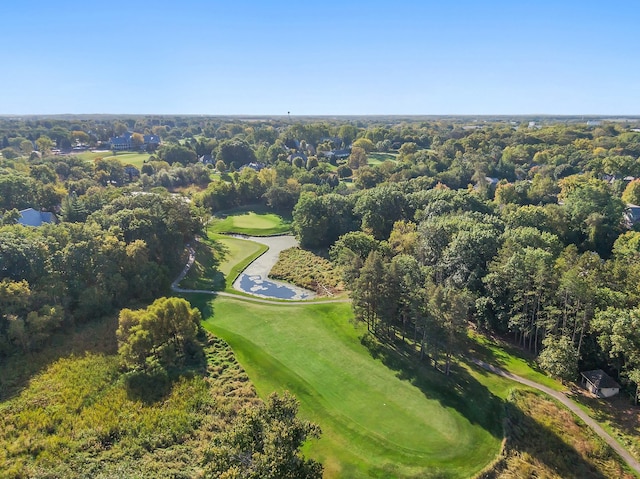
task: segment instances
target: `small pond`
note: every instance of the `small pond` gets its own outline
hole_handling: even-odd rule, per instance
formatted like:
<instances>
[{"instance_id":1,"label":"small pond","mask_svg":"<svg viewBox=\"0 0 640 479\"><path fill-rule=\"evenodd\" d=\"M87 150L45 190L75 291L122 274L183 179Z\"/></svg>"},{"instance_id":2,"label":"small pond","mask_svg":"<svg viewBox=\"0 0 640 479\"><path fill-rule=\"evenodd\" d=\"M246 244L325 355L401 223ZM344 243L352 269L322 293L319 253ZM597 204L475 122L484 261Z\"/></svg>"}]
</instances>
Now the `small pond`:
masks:
<instances>
[{"instance_id":1,"label":"small pond","mask_svg":"<svg viewBox=\"0 0 640 479\"><path fill-rule=\"evenodd\" d=\"M277 283L272 280L264 280L262 277L255 275L250 276L243 273L239 277L234 286L241 291L260 296L280 299L297 300L308 299L312 293L304 291L300 288L295 288L291 285L284 283Z\"/></svg>"},{"instance_id":2,"label":"small pond","mask_svg":"<svg viewBox=\"0 0 640 479\"><path fill-rule=\"evenodd\" d=\"M286 249L298 246L296 238L290 235L266 237L261 237L238 235L233 236L269 246L269 250L254 261L239 275L233 285L234 289L253 295L268 298L291 300L313 299L317 293L284 282L271 279L267 276L278 259L280 252Z\"/></svg>"}]
</instances>

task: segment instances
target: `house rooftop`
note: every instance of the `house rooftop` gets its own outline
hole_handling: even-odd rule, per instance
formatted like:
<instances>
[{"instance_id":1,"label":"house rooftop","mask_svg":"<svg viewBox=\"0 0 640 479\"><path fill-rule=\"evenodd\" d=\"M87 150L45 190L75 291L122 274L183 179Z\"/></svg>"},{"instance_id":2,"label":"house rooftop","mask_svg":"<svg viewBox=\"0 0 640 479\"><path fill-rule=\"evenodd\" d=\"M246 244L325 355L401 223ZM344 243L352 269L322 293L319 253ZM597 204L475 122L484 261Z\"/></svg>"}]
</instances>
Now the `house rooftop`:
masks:
<instances>
[{"instance_id":1,"label":"house rooftop","mask_svg":"<svg viewBox=\"0 0 640 479\"><path fill-rule=\"evenodd\" d=\"M620 385L612 378L601 369L594 370L581 372L581 375L598 389L611 389L620 388Z\"/></svg>"},{"instance_id":2,"label":"house rooftop","mask_svg":"<svg viewBox=\"0 0 640 479\"><path fill-rule=\"evenodd\" d=\"M44 212L38 211L32 208L28 208L20 211L20 218L18 219L18 223L27 226L32 226L36 227L40 226L44 223L55 223L56 221L54 214L49 212Z\"/></svg>"}]
</instances>

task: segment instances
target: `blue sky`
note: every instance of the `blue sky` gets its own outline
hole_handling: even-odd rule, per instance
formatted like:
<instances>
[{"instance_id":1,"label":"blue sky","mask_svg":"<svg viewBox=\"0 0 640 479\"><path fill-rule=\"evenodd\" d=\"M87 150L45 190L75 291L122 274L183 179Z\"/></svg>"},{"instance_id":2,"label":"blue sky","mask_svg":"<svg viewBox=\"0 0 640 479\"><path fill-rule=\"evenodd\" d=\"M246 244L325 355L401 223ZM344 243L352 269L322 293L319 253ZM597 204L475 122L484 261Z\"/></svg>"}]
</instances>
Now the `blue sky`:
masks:
<instances>
[{"instance_id":1,"label":"blue sky","mask_svg":"<svg viewBox=\"0 0 640 479\"><path fill-rule=\"evenodd\" d=\"M571 114L640 115L640 63L637 50L637 32L640 21L640 2L575 0L501 1L388 1L334 0L299 2L258 0L213 1L197 0L153 1L5 0L0 3L0 114L110 113L227 114L355 115L360 114Z\"/></svg>"}]
</instances>

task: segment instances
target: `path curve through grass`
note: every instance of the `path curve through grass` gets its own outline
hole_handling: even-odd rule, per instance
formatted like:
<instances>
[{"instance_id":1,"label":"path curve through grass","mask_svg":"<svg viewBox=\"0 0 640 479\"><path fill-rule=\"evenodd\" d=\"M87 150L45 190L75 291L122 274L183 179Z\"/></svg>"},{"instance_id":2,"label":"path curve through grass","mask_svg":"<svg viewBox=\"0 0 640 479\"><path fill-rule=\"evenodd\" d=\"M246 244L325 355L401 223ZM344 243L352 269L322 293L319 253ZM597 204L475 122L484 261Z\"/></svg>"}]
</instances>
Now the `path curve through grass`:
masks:
<instances>
[{"instance_id":1,"label":"path curve through grass","mask_svg":"<svg viewBox=\"0 0 640 479\"><path fill-rule=\"evenodd\" d=\"M633 458L631 454L608 434L597 422L578 407L574 402L561 392L555 390L536 382L511 373L492 365L478 359L472 358L471 361L478 366L493 373L543 392L557 400L569 409L581 419L612 448L619 454L628 465L638 473L640 473L640 463Z\"/></svg>"}]
</instances>

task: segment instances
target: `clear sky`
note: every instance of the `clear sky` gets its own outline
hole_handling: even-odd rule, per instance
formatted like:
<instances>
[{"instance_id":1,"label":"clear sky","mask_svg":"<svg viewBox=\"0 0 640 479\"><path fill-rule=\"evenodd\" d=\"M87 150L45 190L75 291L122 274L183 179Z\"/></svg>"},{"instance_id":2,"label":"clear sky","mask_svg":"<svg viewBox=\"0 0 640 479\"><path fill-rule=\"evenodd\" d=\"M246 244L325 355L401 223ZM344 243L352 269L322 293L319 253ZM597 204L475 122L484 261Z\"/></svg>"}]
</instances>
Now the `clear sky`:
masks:
<instances>
[{"instance_id":1,"label":"clear sky","mask_svg":"<svg viewBox=\"0 0 640 479\"><path fill-rule=\"evenodd\" d=\"M531 1L447 0L341 0L310 1L258 0L127 0L1 0L0 11L0 114L109 113L207 114L306 115L411 114L575 114L640 115L640 58L637 38L640 21L640 1L542 0Z\"/></svg>"}]
</instances>

